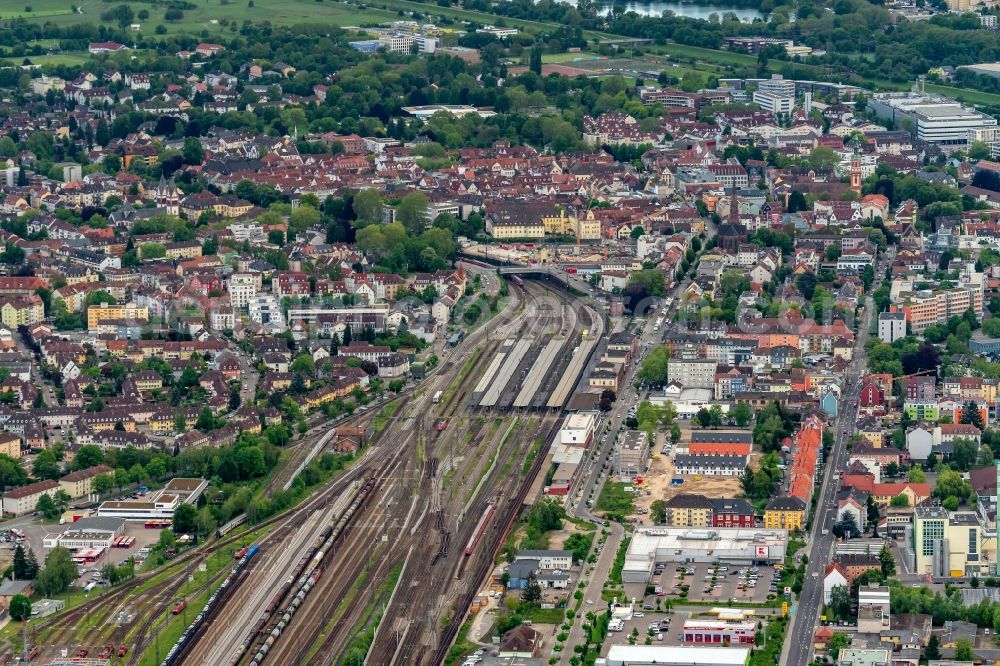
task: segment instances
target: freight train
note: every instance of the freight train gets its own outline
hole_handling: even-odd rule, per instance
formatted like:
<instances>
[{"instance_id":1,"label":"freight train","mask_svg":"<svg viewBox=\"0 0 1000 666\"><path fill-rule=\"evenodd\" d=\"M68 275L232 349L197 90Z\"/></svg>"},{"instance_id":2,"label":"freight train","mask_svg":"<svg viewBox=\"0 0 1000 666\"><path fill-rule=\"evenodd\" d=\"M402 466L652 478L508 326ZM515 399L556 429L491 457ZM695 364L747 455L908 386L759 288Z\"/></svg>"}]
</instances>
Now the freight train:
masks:
<instances>
[{"instance_id":1,"label":"freight train","mask_svg":"<svg viewBox=\"0 0 1000 666\"><path fill-rule=\"evenodd\" d=\"M317 539L311 552L301 559L283 586L272 598L242 644L230 660L230 664L238 663L242 656L253 644L273 616L279 618L277 623L266 636L249 662L250 666L260 666L308 595L315 586L323 571L322 564L327 554L343 537L354 516L375 488L376 480L371 478L356 492L347 508L340 516L334 525L327 528ZM275 612L285 595L290 595L290 600L278 616Z\"/></svg>"},{"instance_id":2,"label":"freight train","mask_svg":"<svg viewBox=\"0 0 1000 666\"><path fill-rule=\"evenodd\" d=\"M203 626L217 610L229 592L235 587L237 578L258 553L259 545L254 543L246 551L217 590L210 597L201 611L187 628L162 661L160 666L171 666L182 663L184 655Z\"/></svg>"}]
</instances>

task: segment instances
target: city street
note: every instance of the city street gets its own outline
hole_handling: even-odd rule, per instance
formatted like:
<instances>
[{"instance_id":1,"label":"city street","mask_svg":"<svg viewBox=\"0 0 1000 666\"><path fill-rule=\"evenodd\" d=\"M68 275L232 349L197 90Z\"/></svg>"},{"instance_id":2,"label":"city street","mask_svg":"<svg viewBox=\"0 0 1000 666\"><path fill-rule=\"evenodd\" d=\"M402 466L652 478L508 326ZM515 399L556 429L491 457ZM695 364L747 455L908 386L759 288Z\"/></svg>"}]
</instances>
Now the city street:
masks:
<instances>
[{"instance_id":1,"label":"city street","mask_svg":"<svg viewBox=\"0 0 1000 666\"><path fill-rule=\"evenodd\" d=\"M835 500L839 485L838 474L846 468L849 457L846 444L856 422L861 379L867 370L867 352L865 348L874 315L874 304L870 295L865 298L864 314L859 324L853 358L845 374L845 381L837 417L833 423L835 439L824 469L835 470L835 474L824 474L807 549L808 563L802 591L792 610L792 622L787 634L780 662L780 666L804 666L810 662L813 643L813 634L823 602L823 576L836 540L831 530L836 520ZM870 292L877 290L885 273L885 259L876 268L876 279Z\"/></svg>"},{"instance_id":2,"label":"city street","mask_svg":"<svg viewBox=\"0 0 1000 666\"><path fill-rule=\"evenodd\" d=\"M634 386L634 378L648 349L660 339L662 332L653 330L656 318L655 313L649 313L638 341L637 357L631 364L622 386L622 390L611 411L604 415L599 423L594 446L577 483L577 491L570 497L567 511L573 516L586 520L592 520L596 518L585 503L593 491L594 504L607 477L604 462L612 450L619 431L627 417L629 407L637 404L639 393ZM585 598L595 603L583 605L583 612L599 609L601 604L601 592L613 566L616 554L626 532L620 523L611 522L609 528L610 534L594 568L594 574L588 581ZM582 629L583 619L577 618L574 622L565 645L572 646L585 643L586 638ZM681 295L688 283L685 279L667 295L675 298L670 313L675 311ZM574 653L569 648L559 654L560 664L567 664ZM610 462L606 469L610 472Z\"/></svg>"}]
</instances>

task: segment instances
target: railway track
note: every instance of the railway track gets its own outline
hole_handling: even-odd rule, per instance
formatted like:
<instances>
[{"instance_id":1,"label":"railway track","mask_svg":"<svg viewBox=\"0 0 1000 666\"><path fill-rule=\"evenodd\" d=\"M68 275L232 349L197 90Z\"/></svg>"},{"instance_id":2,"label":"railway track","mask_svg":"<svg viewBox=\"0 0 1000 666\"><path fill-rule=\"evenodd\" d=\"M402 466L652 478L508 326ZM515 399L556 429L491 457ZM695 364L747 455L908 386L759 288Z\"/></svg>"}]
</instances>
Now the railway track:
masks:
<instances>
[{"instance_id":1,"label":"railway track","mask_svg":"<svg viewBox=\"0 0 1000 666\"><path fill-rule=\"evenodd\" d=\"M552 429L558 426L558 414L546 414L507 437L506 430L486 427L492 417L468 413L469 393L499 344L497 331L527 335L532 326L549 335L560 332L567 325L562 307L549 307L542 315L531 310L544 296L541 286L511 286L512 306L498 316L492 331L482 328L461 342L454 355L437 374L443 381L456 384L443 404L430 405L430 396L442 380L432 380L427 391L404 404L387 422L378 439L350 471L379 481L368 505L361 509L336 549L328 553L320 576L262 662L266 664L332 663L344 657L366 628L379 627L371 645L359 644L372 664L394 664L402 654L412 663L415 650L399 651L404 642L419 643L428 656L449 647L480 581L492 565L492 556L517 516L530 482L546 454L537 450L530 474L524 475L520 462L537 436L547 442ZM243 632L253 629L256 609L246 608L260 601L248 592L239 591L234 599L245 603L228 603L200 640L230 642L216 626L238 625ZM377 595L408 554L412 555L412 566L422 574L400 579L380 623L370 609L381 600ZM497 513L471 558L453 544L463 544L477 525L477 512L490 497L497 501ZM206 662L189 659L184 663L248 663L261 637L237 660L225 662L217 651ZM434 418L464 421L442 431L434 428ZM257 567L267 567L269 547L264 546ZM349 481L343 477L319 495L329 497L333 487ZM447 482L457 488L445 497L442 486ZM309 539L301 538L289 548L299 550ZM453 376L469 363L459 381ZM452 457L456 451L461 458L460 468ZM269 624L261 628L260 636L267 636ZM437 539L416 537L431 532ZM471 517L462 520L467 507ZM536 317L525 324L526 315Z\"/></svg>"}]
</instances>

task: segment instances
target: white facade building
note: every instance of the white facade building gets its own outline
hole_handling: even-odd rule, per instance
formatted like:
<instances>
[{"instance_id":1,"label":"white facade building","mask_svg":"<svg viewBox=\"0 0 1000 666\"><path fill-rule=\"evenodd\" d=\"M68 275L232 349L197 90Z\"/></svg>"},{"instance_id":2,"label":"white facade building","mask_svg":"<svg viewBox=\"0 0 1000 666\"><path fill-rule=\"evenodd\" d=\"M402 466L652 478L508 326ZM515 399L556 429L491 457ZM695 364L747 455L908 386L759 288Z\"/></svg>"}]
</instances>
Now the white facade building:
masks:
<instances>
[{"instance_id":1,"label":"white facade building","mask_svg":"<svg viewBox=\"0 0 1000 666\"><path fill-rule=\"evenodd\" d=\"M968 143L971 132L999 125L995 118L942 96L923 92L918 89L907 93L882 93L874 95L869 101L869 108L880 118L891 121L893 125L907 129L921 140L955 149L964 148Z\"/></svg>"},{"instance_id":2,"label":"white facade building","mask_svg":"<svg viewBox=\"0 0 1000 666\"><path fill-rule=\"evenodd\" d=\"M248 273L236 273L230 276L229 283L229 288L230 302L233 308L246 309L250 302L257 294L260 288L260 276Z\"/></svg>"},{"instance_id":3,"label":"white facade building","mask_svg":"<svg viewBox=\"0 0 1000 666\"><path fill-rule=\"evenodd\" d=\"M888 312L879 313L878 326L878 335L880 340L885 344L889 344L906 336L906 323L905 314L901 312L892 313Z\"/></svg>"},{"instance_id":4,"label":"white facade building","mask_svg":"<svg viewBox=\"0 0 1000 666\"><path fill-rule=\"evenodd\" d=\"M795 102L795 81L786 80L780 75L774 74L770 80L761 81L753 95L753 101L763 109L775 113L789 113L793 110Z\"/></svg>"},{"instance_id":5,"label":"white facade building","mask_svg":"<svg viewBox=\"0 0 1000 666\"><path fill-rule=\"evenodd\" d=\"M285 322L280 303L275 296L267 294L262 294L252 298L248 304L248 308L250 320L263 326L274 332L279 333L283 332L286 328Z\"/></svg>"}]
</instances>

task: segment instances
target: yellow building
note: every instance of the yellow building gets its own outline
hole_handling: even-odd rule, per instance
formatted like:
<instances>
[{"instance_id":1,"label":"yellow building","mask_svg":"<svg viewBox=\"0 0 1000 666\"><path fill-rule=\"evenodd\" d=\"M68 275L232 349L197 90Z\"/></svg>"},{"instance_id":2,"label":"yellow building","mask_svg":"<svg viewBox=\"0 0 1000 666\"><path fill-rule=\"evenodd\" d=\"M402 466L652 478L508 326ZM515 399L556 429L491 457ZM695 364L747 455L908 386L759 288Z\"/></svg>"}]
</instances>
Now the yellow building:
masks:
<instances>
[{"instance_id":1,"label":"yellow building","mask_svg":"<svg viewBox=\"0 0 1000 666\"><path fill-rule=\"evenodd\" d=\"M544 238L546 230L544 224L540 221L524 221L502 220L493 221L488 216L487 221L487 231L493 238L504 240L511 239L534 238Z\"/></svg>"},{"instance_id":2,"label":"yellow building","mask_svg":"<svg viewBox=\"0 0 1000 666\"><path fill-rule=\"evenodd\" d=\"M148 308L138 306L134 304L116 305L101 304L89 306L87 313L89 329L96 329L101 322L115 320L130 320L134 321L147 322L149 318L148 312Z\"/></svg>"},{"instance_id":3,"label":"yellow building","mask_svg":"<svg viewBox=\"0 0 1000 666\"><path fill-rule=\"evenodd\" d=\"M21 457L22 453L21 441L19 437L9 432L3 431L0 435L0 453L8 456L12 458L17 459Z\"/></svg>"},{"instance_id":4,"label":"yellow building","mask_svg":"<svg viewBox=\"0 0 1000 666\"><path fill-rule=\"evenodd\" d=\"M7 328L16 329L19 325L29 326L41 322L44 318L44 306L39 296L33 295L4 301L0 309L0 320Z\"/></svg>"},{"instance_id":5,"label":"yellow building","mask_svg":"<svg viewBox=\"0 0 1000 666\"><path fill-rule=\"evenodd\" d=\"M145 370L136 374L134 378L136 386L139 390L145 392L162 389L163 385L163 379L159 374L151 370Z\"/></svg>"},{"instance_id":6,"label":"yellow building","mask_svg":"<svg viewBox=\"0 0 1000 666\"><path fill-rule=\"evenodd\" d=\"M194 259L202 256L202 245L196 241L186 241L182 242L171 243L165 246L165 258L173 260Z\"/></svg>"},{"instance_id":7,"label":"yellow building","mask_svg":"<svg viewBox=\"0 0 1000 666\"><path fill-rule=\"evenodd\" d=\"M166 410L158 412L151 416L148 425L151 431L158 433L169 432L173 431L174 427L174 418L172 413Z\"/></svg>"},{"instance_id":8,"label":"yellow building","mask_svg":"<svg viewBox=\"0 0 1000 666\"><path fill-rule=\"evenodd\" d=\"M564 235L569 233L576 221L575 216L568 216L564 208L559 207L557 211L557 215L548 216L541 219L545 229L545 233Z\"/></svg>"},{"instance_id":9,"label":"yellow building","mask_svg":"<svg viewBox=\"0 0 1000 666\"><path fill-rule=\"evenodd\" d=\"M802 529L805 521L806 504L798 497L779 497L771 500L765 509L764 522L766 528L785 529L791 531Z\"/></svg>"},{"instance_id":10,"label":"yellow building","mask_svg":"<svg viewBox=\"0 0 1000 666\"><path fill-rule=\"evenodd\" d=\"M695 494L679 494L666 501L666 524L675 527L712 527L713 504L707 497Z\"/></svg>"},{"instance_id":11,"label":"yellow building","mask_svg":"<svg viewBox=\"0 0 1000 666\"><path fill-rule=\"evenodd\" d=\"M213 206L215 213L224 217L231 218L239 217L249 212L253 208L253 204L248 201L234 197L225 197L219 199Z\"/></svg>"},{"instance_id":12,"label":"yellow building","mask_svg":"<svg viewBox=\"0 0 1000 666\"><path fill-rule=\"evenodd\" d=\"M64 277L67 285L94 283L99 281L99 277L97 273L92 271L88 268L78 269L80 270L67 271Z\"/></svg>"},{"instance_id":13,"label":"yellow building","mask_svg":"<svg viewBox=\"0 0 1000 666\"><path fill-rule=\"evenodd\" d=\"M915 556L915 574L942 577L986 576L994 574L997 552L997 540L993 529L984 530L975 511L964 511L950 512L939 506L918 506L914 510L913 548Z\"/></svg>"},{"instance_id":14,"label":"yellow building","mask_svg":"<svg viewBox=\"0 0 1000 666\"><path fill-rule=\"evenodd\" d=\"M92 491L93 478L100 474L114 474L114 469L106 465L99 465L82 470L75 471L60 478L59 481L60 489L66 492L70 498L79 498L89 495Z\"/></svg>"},{"instance_id":15,"label":"yellow building","mask_svg":"<svg viewBox=\"0 0 1000 666\"><path fill-rule=\"evenodd\" d=\"M588 211L585 215L575 218L575 224L573 231L576 236L579 240L600 240L601 236L601 224L592 211Z\"/></svg>"}]
</instances>

